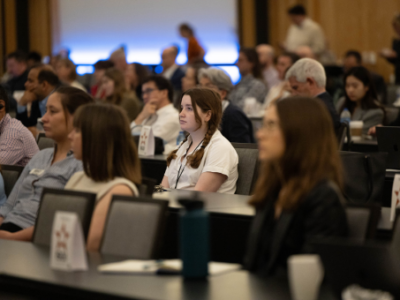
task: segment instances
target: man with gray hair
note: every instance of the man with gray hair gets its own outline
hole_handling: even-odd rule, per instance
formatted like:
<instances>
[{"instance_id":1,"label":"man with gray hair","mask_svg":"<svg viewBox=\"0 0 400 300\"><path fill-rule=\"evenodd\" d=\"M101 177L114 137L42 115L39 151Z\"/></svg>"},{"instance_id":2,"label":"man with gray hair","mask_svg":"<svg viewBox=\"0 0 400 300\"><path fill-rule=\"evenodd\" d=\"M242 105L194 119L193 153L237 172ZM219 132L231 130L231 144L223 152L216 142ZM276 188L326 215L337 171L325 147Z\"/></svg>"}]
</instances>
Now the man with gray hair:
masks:
<instances>
[{"instance_id":1,"label":"man with gray hair","mask_svg":"<svg viewBox=\"0 0 400 300\"><path fill-rule=\"evenodd\" d=\"M198 79L201 87L213 89L220 94L222 102L222 107L223 113L221 125L221 132L225 138L227 138L230 142L243 143L254 143L253 128L251 122L240 108L226 100L227 96L233 87L230 77L221 69L217 68L211 68L205 69L203 68L199 70Z\"/></svg>"},{"instance_id":2,"label":"man with gray hair","mask_svg":"<svg viewBox=\"0 0 400 300\"><path fill-rule=\"evenodd\" d=\"M286 80L288 80L291 87L293 96L298 96L313 97L321 99L326 106L331 116L335 130L337 130L340 126L340 119L334 107L332 98L326 91L325 87L326 83L326 77L324 68L320 63L313 59L308 58L304 58L297 61L286 73Z\"/></svg>"}]
</instances>

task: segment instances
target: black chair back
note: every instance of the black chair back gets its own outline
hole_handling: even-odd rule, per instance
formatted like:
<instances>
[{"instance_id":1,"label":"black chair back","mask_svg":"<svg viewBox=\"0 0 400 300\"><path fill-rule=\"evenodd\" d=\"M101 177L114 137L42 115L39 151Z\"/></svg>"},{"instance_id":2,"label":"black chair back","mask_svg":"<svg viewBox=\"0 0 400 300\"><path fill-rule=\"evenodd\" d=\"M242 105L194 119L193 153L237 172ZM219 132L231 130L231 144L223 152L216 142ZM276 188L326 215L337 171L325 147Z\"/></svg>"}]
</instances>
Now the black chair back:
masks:
<instances>
[{"instance_id":1,"label":"black chair back","mask_svg":"<svg viewBox=\"0 0 400 300\"><path fill-rule=\"evenodd\" d=\"M5 193L7 197L9 196L13 188L24 168L25 167L20 166L6 165L2 165L1 168L1 172L3 177L5 190Z\"/></svg>"},{"instance_id":2,"label":"black chair back","mask_svg":"<svg viewBox=\"0 0 400 300\"><path fill-rule=\"evenodd\" d=\"M46 137L45 133L39 133L37 140L37 142L39 150L42 150L48 148L53 148L55 144L54 142L55 141L50 138Z\"/></svg>"},{"instance_id":3,"label":"black chair back","mask_svg":"<svg viewBox=\"0 0 400 300\"><path fill-rule=\"evenodd\" d=\"M376 233L377 227L381 212L381 206L376 203L371 203L369 204L346 204L346 212L348 224L349 232L348 237L354 239L362 240L369 239L373 239Z\"/></svg>"},{"instance_id":4,"label":"black chair back","mask_svg":"<svg viewBox=\"0 0 400 300\"><path fill-rule=\"evenodd\" d=\"M258 152L257 144L236 143L232 143L232 145L235 149L239 157L238 172L239 176L236 185L236 190L235 194L250 195L253 188L257 179L258 171Z\"/></svg>"}]
</instances>

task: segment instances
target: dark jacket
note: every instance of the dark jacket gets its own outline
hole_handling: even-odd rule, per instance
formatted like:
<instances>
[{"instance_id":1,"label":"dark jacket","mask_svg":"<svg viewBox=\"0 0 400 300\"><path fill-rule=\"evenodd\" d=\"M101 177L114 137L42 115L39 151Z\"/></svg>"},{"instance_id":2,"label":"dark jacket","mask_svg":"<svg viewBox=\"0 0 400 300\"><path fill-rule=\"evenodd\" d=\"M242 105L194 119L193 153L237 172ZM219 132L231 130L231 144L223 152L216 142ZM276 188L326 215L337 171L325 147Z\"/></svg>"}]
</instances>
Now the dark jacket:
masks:
<instances>
[{"instance_id":1,"label":"dark jacket","mask_svg":"<svg viewBox=\"0 0 400 300\"><path fill-rule=\"evenodd\" d=\"M340 118L334 106L332 97L326 92L325 92L321 94L316 97L320 99L323 101L327 108L331 116L333 123L335 131L336 132L337 132L340 126Z\"/></svg>"},{"instance_id":2,"label":"dark jacket","mask_svg":"<svg viewBox=\"0 0 400 300\"><path fill-rule=\"evenodd\" d=\"M170 80L174 90L182 90L182 83L181 81L182 79L185 75L185 73L178 67L173 74Z\"/></svg>"},{"instance_id":3,"label":"dark jacket","mask_svg":"<svg viewBox=\"0 0 400 300\"><path fill-rule=\"evenodd\" d=\"M274 206L276 198L266 201L264 206L257 211L251 227L245 261L246 268L261 275L271 275L276 271L277 267L282 267L286 269L286 264L288 257L295 254L308 253L314 253L313 248L309 243L310 239L342 236L346 236L348 231L345 211L339 196L334 188L327 181L323 181L315 186L308 195L301 203L296 210L289 212L286 211L282 212L278 220L274 220Z\"/></svg>"},{"instance_id":4,"label":"dark jacket","mask_svg":"<svg viewBox=\"0 0 400 300\"><path fill-rule=\"evenodd\" d=\"M386 59L395 66L395 82L396 84L400 84L400 39L393 39L392 45L392 49L396 52L397 56L396 58L390 59Z\"/></svg>"},{"instance_id":5,"label":"dark jacket","mask_svg":"<svg viewBox=\"0 0 400 300\"><path fill-rule=\"evenodd\" d=\"M222 118L221 125L221 132L223 136L231 142L240 143L255 143L253 132L253 127L251 122L241 109L235 105L230 102L224 111Z\"/></svg>"},{"instance_id":6,"label":"dark jacket","mask_svg":"<svg viewBox=\"0 0 400 300\"><path fill-rule=\"evenodd\" d=\"M16 117L17 120L21 121L21 122L25 127L29 127L36 126L37 124L37 119L42 117L41 112L39 106L39 101L37 100L32 102L31 111L29 117L26 110L22 113L17 112Z\"/></svg>"}]
</instances>

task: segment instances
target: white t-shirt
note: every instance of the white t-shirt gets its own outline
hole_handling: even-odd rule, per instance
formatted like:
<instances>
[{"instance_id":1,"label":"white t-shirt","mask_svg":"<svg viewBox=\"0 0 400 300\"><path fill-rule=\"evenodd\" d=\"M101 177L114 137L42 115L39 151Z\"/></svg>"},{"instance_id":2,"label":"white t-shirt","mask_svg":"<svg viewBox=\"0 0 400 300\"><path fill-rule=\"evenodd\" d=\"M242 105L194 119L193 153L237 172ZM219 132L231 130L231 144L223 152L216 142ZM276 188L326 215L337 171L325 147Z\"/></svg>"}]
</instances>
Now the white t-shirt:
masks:
<instances>
[{"instance_id":1,"label":"white t-shirt","mask_svg":"<svg viewBox=\"0 0 400 300\"><path fill-rule=\"evenodd\" d=\"M181 129L179 121L179 113L172 104L169 104L156 111L156 113L152 115L143 121L141 125L146 126L144 125L151 126L153 131L154 136L162 138L165 142L164 147L164 154L168 154L173 151L176 147L176 141L178 136ZM131 131L132 135L139 134L142 126L138 125L133 121L131 124Z\"/></svg>"},{"instance_id":2,"label":"white t-shirt","mask_svg":"<svg viewBox=\"0 0 400 300\"><path fill-rule=\"evenodd\" d=\"M177 152L177 158L171 161L170 166L166 168L165 176L167 176L170 188L175 188L179 168L185 168L178 182L177 189L182 189L193 190L198 181L201 174L207 172L219 173L227 176L226 181L221 186L217 192L221 193L234 194L236 190L236 182L238 178L238 156L236 151L228 140L217 130L213 135L209 143L205 149L203 157L198 168L194 169L188 164L186 166L187 160L185 157L181 162L181 158L184 156L192 141L190 135L186 142L182 144ZM189 155L193 153L188 153Z\"/></svg>"}]
</instances>

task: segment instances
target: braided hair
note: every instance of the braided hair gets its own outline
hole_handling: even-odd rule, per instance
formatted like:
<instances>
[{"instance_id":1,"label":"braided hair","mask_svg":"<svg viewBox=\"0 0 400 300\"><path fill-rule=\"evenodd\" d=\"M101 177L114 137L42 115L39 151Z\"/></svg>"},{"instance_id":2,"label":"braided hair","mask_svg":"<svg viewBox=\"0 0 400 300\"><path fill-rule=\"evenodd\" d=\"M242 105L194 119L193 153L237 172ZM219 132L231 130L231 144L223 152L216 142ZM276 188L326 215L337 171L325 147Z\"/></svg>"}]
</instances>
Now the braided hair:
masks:
<instances>
[{"instance_id":1,"label":"braided hair","mask_svg":"<svg viewBox=\"0 0 400 300\"><path fill-rule=\"evenodd\" d=\"M198 106L204 114L208 111L211 111L211 117L208 123L208 129L205 135L202 145L199 150L187 157L188 164L193 168L196 169L198 168L203 157L205 149L208 145L214 133L218 130L222 117L222 107L221 98L219 94L212 89L204 88L194 88L188 90L184 92L181 99L186 95L190 96L195 117L196 122L200 128L202 126L202 122L200 117L197 111ZM187 135L181 144L178 149L174 150L167 158L167 165L169 166L171 161L177 158L176 154L180 147L187 141L188 137Z\"/></svg>"}]
</instances>

